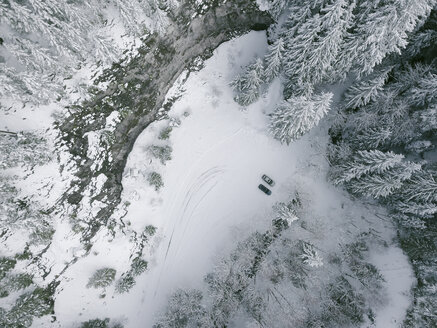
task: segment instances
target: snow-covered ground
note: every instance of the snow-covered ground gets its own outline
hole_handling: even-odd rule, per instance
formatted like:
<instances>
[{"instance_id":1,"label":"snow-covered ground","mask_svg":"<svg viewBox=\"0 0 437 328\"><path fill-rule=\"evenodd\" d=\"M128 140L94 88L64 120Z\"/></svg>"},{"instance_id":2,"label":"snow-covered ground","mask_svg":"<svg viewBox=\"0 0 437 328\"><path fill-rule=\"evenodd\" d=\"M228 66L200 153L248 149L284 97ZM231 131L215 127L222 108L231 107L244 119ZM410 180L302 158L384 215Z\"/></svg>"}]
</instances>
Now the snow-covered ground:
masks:
<instances>
[{"instance_id":1,"label":"snow-covered ground","mask_svg":"<svg viewBox=\"0 0 437 328\"><path fill-rule=\"evenodd\" d=\"M127 236L119 235L114 238L101 234L97 237L90 255L78 261L65 273L56 300L55 309L57 320L62 327L69 327L88 319L109 317L121 319L126 328L149 327L165 305L167 297L176 288L202 288L203 277L211 268L218 256L227 254L237 242L256 229L263 229L269 225L271 207L275 202L286 199L297 189L313 190L320 186L312 196L317 210L338 213L343 201L347 201L347 195L330 186L325 177L327 163L323 156L327 139L326 128L316 129L290 146L282 145L271 137L267 130L268 114L281 96L280 84L276 80L258 102L243 110L233 100L229 83L236 74L257 55L262 55L267 46L264 32L252 32L244 36L221 45L200 72L192 74L183 86L183 95L174 105L169 114L170 119L157 122L148 127L138 139L128 160L123 181L123 200L129 202L128 213L122 220L136 231L141 232L148 224L157 227L157 234L146 246L144 257L149 261L149 270L136 279L136 284L129 293L118 295L111 286L106 289L104 299L101 291L85 288L87 280L95 270L107 266L117 269L117 277L127 268L131 245ZM373 259L384 275L390 299L386 308L376 315L376 327L397 327L402 320L410 300L408 292L414 280L407 258L393 245L385 254L374 254ZM152 158L148 149L151 145L172 146L172 159L163 164L157 159ZM270 196L264 195L257 187L264 173L277 181ZM162 175L164 186L158 191L148 184L147 175L154 170ZM158 139L159 133L170 124L173 128L169 140ZM390 223L380 222L386 236L392 233Z\"/></svg>"}]
</instances>

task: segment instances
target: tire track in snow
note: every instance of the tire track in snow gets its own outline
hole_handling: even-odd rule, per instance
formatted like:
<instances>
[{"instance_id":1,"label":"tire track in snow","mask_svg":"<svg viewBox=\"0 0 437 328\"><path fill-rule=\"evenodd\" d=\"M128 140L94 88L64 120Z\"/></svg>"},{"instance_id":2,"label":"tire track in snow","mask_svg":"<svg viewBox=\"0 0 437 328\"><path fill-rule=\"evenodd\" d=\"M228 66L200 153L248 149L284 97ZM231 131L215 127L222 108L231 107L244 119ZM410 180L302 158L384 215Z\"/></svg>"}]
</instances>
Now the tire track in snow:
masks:
<instances>
[{"instance_id":1,"label":"tire track in snow","mask_svg":"<svg viewBox=\"0 0 437 328\"><path fill-rule=\"evenodd\" d=\"M235 137L242 132L247 132L245 128L240 128L228 136L220 140L205 152L193 163L188 171L180 180L182 181L177 189L177 192L172 193L173 197L169 197L174 200L170 208L164 212L163 218L168 220L169 218L173 217L176 210L176 208L181 209L178 205L181 197L188 184L192 181L191 177L195 171L195 170L204 159L208 155ZM199 186L199 179L204 182L200 186L200 188L208 182L208 175L212 174L214 179L217 174L222 175L225 171L225 167L215 166L203 172L196 180L197 184L189 186L181 206L184 208L184 213L186 213L189 204L194 194L191 194L195 191L195 186ZM172 223L171 232L168 244L167 245L159 277L155 287L154 298L157 295L162 276L169 265L167 260L171 253L172 246L175 242L175 237L176 229L179 225L179 224L183 219L183 217ZM193 211L190 215L190 218L203 200L215 187L219 183L216 181L214 185L204 194L195 206ZM189 219L184 228L182 236L184 237L188 227ZM220 171L215 172L216 169ZM206 181L204 180L206 175Z\"/></svg>"},{"instance_id":2,"label":"tire track in snow","mask_svg":"<svg viewBox=\"0 0 437 328\"><path fill-rule=\"evenodd\" d=\"M186 195L184 200L179 208L177 212L183 214L180 214L179 219L175 223L173 227L172 232L167 248L166 254L164 259L164 263L168 256L175 231L176 227L180 227L186 217L187 212L191 203L193 199L202 189L205 185L209 183L212 179L216 179L226 171L222 167L216 166L202 173L190 187ZM188 224L190 219L195 210L206 196L216 185L218 182L217 180L212 187L208 189L206 193L202 195L200 201L195 204L194 210L192 210L185 225L183 236L188 226ZM181 241L179 241L178 246L180 246Z\"/></svg>"}]
</instances>

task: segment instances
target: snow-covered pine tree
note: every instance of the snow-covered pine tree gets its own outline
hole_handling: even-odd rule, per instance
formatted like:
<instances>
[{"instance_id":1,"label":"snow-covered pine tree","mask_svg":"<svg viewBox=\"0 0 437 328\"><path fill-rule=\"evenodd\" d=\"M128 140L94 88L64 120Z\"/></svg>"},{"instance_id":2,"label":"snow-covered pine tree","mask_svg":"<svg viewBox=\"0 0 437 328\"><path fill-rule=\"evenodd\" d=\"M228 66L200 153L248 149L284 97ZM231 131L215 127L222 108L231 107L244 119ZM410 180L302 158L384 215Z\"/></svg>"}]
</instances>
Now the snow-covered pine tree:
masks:
<instances>
[{"instance_id":1,"label":"snow-covered pine tree","mask_svg":"<svg viewBox=\"0 0 437 328\"><path fill-rule=\"evenodd\" d=\"M353 35L349 37L342 55L341 61L345 67L355 67L355 70L358 75L366 75L371 73L376 65L380 64L387 55L393 53L400 53L402 48L405 48L408 42L408 33L413 31L418 23L422 21L423 17L427 17L436 3L436 0L389 0L375 4L374 1L365 1L361 2L359 10L360 14L360 19L354 29Z\"/></svg>"},{"instance_id":2,"label":"snow-covered pine tree","mask_svg":"<svg viewBox=\"0 0 437 328\"><path fill-rule=\"evenodd\" d=\"M385 198L391 195L402 187L404 182L410 178L414 172L420 171L422 165L405 161L395 166L391 169L386 171L381 174L375 173L362 176L358 179L354 179L348 182L348 187L353 193L369 197L377 198Z\"/></svg>"},{"instance_id":3,"label":"snow-covered pine tree","mask_svg":"<svg viewBox=\"0 0 437 328\"><path fill-rule=\"evenodd\" d=\"M374 173L381 174L401 163L405 156L398 154L396 154L390 151L388 152L384 152L377 150L368 151L364 150L362 151L358 151L356 155L346 163L339 166L341 173L334 180L335 184L340 184L351 181L353 179L358 179L365 175Z\"/></svg>"},{"instance_id":4,"label":"snow-covered pine tree","mask_svg":"<svg viewBox=\"0 0 437 328\"><path fill-rule=\"evenodd\" d=\"M241 105L246 106L254 102L258 99L260 86L263 82L262 78L264 74L264 66L262 60L259 58L251 65L249 65L243 73L235 78L231 83L231 85L235 93L235 101Z\"/></svg>"},{"instance_id":5,"label":"snow-covered pine tree","mask_svg":"<svg viewBox=\"0 0 437 328\"><path fill-rule=\"evenodd\" d=\"M264 72L264 76L267 82L269 82L279 75L282 68L283 56L285 48L284 47L284 42L282 38L278 38L271 46L269 46L268 52L265 57L266 67Z\"/></svg>"},{"instance_id":6,"label":"snow-covered pine tree","mask_svg":"<svg viewBox=\"0 0 437 328\"><path fill-rule=\"evenodd\" d=\"M434 104L427 108L426 110L415 113L419 124L418 123L419 129L423 132L429 132L435 130L437 130L437 104Z\"/></svg>"},{"instance_id":7,"label":"snow-covered pine tree","mask_svg":"<svg viewBox=\"0 0 437 328\"><path fill-rule=\"evenodd\" d=\"M411 178L404 183L403 187L393 199L392 207L398 211L407 214L412 214L422 218L428 218L437 213L437 189L436 172L425 170L414 172Z\"/></svg>"},{"instance_id":8,"label":"snow-covered pine tree","mask_svg":"<svg viewBox=\"0 0 437 328\"><path fill-rule=\"evenodd\" d=\"M287 49L285 59L285 70L287 74L295 84L309 84L314 85L321 82L325 79L334 79L343 73L338 71L338 66L334 72L333 66L336 61L344 39L347 35L348 29L352 24L354 3L347 0L337 0L328 4L299 27L296 34L293 30L285 31L287 45Z\"/></svg>"},{"instance_id":9,"label":"snow-covered pine tree","mask_svg":"<svg viewBox=\"0 0 437 328\"><path fill-rule=\"evenodd\" d=\"M345 99L346 107L353 109L366 105L377 98L378 94L383 88L388 77L390 69L385 69L382 73L368 79L363 80L357 82L348 89L345 94Z\"/></svg>"},{"instance_id":10,"label":"snow-covered pine tree","mask_svg":"<svg viewBox=\"0 0 437 328\"><path fill-rule=\"evenodd\" d=\"M292 97L281 103L271 115L269 128L274 137L282 143L289 143L294 140L297 139L307 132L313 127L317 125L321 119L329 110L333 94L331 93L323 93L309 98L302 96Z\"/></svg>"}]
</instances>

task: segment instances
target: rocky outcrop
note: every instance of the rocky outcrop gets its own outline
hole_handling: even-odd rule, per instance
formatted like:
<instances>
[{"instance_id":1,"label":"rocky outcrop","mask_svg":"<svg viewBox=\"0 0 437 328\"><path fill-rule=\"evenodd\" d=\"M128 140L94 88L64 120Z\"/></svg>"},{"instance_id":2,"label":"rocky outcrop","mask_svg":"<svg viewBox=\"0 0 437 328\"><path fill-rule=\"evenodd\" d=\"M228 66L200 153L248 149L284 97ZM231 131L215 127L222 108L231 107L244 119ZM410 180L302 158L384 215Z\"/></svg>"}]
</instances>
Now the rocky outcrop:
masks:
<instances>
[{"instance_id":1,"label":"rocky outcrop","mask_svg":"<svg viewBox=\"0 0 437 328\"><path fill-rule=\"evenodd\" d=\"M102 173L108 178L100 191L91 197L105 204L83 232L83 242L89 240L101 226L105 225L119 203L122 190L122 174L129 154L138 136L149 124L158 118L166 93L183 70L189 68L197 57L208 58L216 47L235 36L249 31L265 29L273 22L267 13L259 11L253 0L233 0L204 2L200 8L194 1L187 1L175 11L169 11L171 22L164 35L151 34L143 38L143 44L136 55L113 64L111 68L106 69L96 81L97 85L106 84L106 89L96 89L92 98L81 105L71 107L69 116L57 125L60 132L59 143L68 149L75 161L77 178L72 184L70 189L61 201L79 207L83 197L83 193L94 177ZM108 115L117 110L121 115L122 119L111 136L111 142L106 144L106 149L101 165L96 169L94 161L87 157L88 145L86 134L103 128Z\"/></svg>"}]
</instances>

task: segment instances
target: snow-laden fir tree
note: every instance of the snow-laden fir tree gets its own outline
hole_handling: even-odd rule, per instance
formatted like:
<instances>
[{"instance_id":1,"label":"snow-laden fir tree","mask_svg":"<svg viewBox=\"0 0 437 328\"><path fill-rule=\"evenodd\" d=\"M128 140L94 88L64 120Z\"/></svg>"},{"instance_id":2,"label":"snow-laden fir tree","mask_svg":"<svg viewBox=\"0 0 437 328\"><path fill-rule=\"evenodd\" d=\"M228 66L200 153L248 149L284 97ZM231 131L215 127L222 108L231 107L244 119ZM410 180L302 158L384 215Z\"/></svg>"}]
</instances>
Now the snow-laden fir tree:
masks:
<instances>
[{"instance_id":1,"label":"snow-laden fir tree","mask_svg":"<svg viewBox=\"0 0 437 328\"><path fill-rule=\"evenodd\" d=\"M314 95L310 98L303 96L292 97L281 103L271 115L269 128L274 137L282 143L286 143L288 144L292 141L297 139L307 132L313 127L316 126L329 110L333 94L331 93L323 93L318 95Z\"/></svg>"},{"instance_id":2,"label":"snow-laden fir tree","mask_svg":"<svg viewBox=\"0 0 437 328\"><path fill-rule=\"evenodd\" d=\"M437 101L437 74L429 73L418 81L416 86L411 89L411 96L410 101L415 105L422 106L426 104L431 104Z\"/></svg>"},{"instance_id":3,"label":"snow-laden fir tree","mask_svg":"<svg viewBox=\"0 0 437 328\"><path fill-rule=\"evenodd\" d=\"M345 99L346 107L354 109L363 106L376 99L379 93L383 88L387 79L390 70L385 70L380 74L379 74L374 77L357 82L348 89L345 94Z\"/></svg>"},{"instance_id":4,"label":"snow-laden fir tree","mask_svg":"<svg viewBox=\"0 0 437 328\"><path fill-rule=\"evenodd\" d=\"M234 79L231 83L231 85L235 93L235 101L241 105L246 106L256 101L259 97L260 87L263 82L262 78L264 74L264 65L261 59L257 57L257 60L253 64L248 66L245 71Z\"/></svg>"},{"instance_id":5,"label":"snow-laden fir tree","mask_svg":"<svg viewBox=\"0 0 437 328\"><path fill-rule=\"evenodd\" d=\"M411 162L405 161L380 174L376 173L365 175L348 183L349 188L353 193L369 197L378 198L390 196L396 191L400 190L403 186L404 182L410 178L414 172L421 170L421 165Z\"/></svg>"},{"instance_id":6,"label":"snow-laden fir tree","mask_svg":"<svg viewBox=\"0 0 437 328\"><path fill-rule=\"evenodd\" d=\"M382 152L378 150L374 150L368 151L364 150L362 151L358 151L356 155L351 159L345 163L340 165L339 168L342 172L333 181L338 184L348 182L353 179L358 179L364 175L374 173L382 174L392 168L401 163L404 158L404 156L400 154L396 154L390 151L388 152Z\"/></svg>"},{"instance_id":7,"label":"snow-laden fir tree","mask_svg":"<svg viewBox=\"0 0 437 328\"><path fill-rule=\"evenodd\" d=\"M284 46L284 42L282 38L278 38L271 46L269 46L268 52L265 57L266 67L264 73L264 75L266 82L270 82L272 80L280 74L282 67L283 58L285 49Z\"/></svg>"},{"instance_id":8,"label":"snow-laden fir tree","mask_svg":"<svg viewBox=\"0 0 437 328\"><path fill-rule=\"evenodd\" d=\"M419 129L423 132L429 132L435 130L437 130L437 104L435 104L428 107L426 111L421 111L416 113L417 120L419 123Z\"/></svg>"},{"instance_id":9,"label":"snow-laden fir tree","mask_svg":"<svg viewBox=\"0 0 437 328\"><path fill-rule=\"evenodd\" d=\"M347 0L336 0L322 8L319 13L315 14L299 27L295 33L293 29L284 31L287 49L285 59L285 72L296 85L302 84L309 84L313 85L321 82L325 79L334 79L339 75L338 66L334 72L333 67L336 61L343 42L348 33L348 28L352 25L354 2Z\"/></svg>"},{"instance_id":10,"label":"snow-laden fir tree","mask_svg":"<svg viewBox=\"0 0 437 328\"><path fill-rule=\"evenodd\" d=\"M358 75L365 75L371 73L376 65L380 64L387 55L393 53L400 53L401 49L405 48L408 42L408 33L412 32L423 18L428 16L431 10L436 5L436 0L391 0L382 2L364 1L360 3L359 11L359 20L354 28L353 35L349 36L341 55L342 66L351 68L355 66L355 70Z\"/></svg>"},{"instance_id":11,"label":"snow-laden fir tree","mask_svg":"<svg viewBox=\"0 0 437 328\"><path fill-rule=\"evenodd\" d=\"M301 260L302 258L303 263L311 267L318 267L323 266L323 260L319 253L316 249L314 245L308 242L303 242L302 245L302 253L300 256Z\"/></svg>"},{"instance_id":12,"label":"snow-laden fir tree","mask_svg":"<svg viewBox=\"0 0 437 328\"><path fill-rule=\"evenodd\" d=\"M404 183L403 187L393 200L394 201L393 206L401 212L416 215L420 217L432 217L437 211L437 173L433 171L430 170L426 171L419 171L414 173L411 178Z\"/></svg>"}]
</instances>

